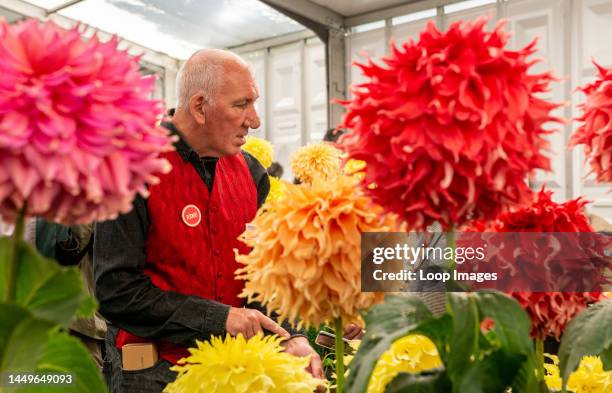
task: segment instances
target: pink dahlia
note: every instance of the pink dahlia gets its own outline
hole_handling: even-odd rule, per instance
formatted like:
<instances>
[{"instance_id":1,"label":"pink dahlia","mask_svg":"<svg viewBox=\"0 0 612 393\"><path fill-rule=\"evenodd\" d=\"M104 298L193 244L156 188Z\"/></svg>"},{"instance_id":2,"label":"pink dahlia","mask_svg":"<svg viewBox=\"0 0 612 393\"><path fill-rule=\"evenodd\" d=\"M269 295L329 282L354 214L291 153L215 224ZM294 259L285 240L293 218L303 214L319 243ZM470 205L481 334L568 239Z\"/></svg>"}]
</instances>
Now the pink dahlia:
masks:
<instances>
[{"instance_id":1,"label":"pink dahlia","mask_svg":"<svg viewBox=\"0 0 612 393\"><path fill-rule=\"evenodd\" d=\"M143 78L139 71L139 60L118 49L117 38L101 43L97 37L84 40L77 28L65 30L51 22L40 23L34 19L13 25L0 23L0 215L10 220L24 208L27 215L41 216L62 223L81 223L112 218L131 209L131 203L137 192L146 195L146 185L158 182L157 174L169 171L169 162L158 157L159 153L171 149L171 139L157 124L163 112L161 102L149 99L154 87L154 78Z\"/></svg>"},{"instance_id":2,"label":"pink dahlia","mask_svg":"<svg viewBox=\"0 0 612 393\"><path fill-rule=\"evenodd\" d=\"M347 112L341 126L352 130L339 141L351 158L366 161L364 185L374 184L378 186L366 190L376 202L403 217L412 229L421 229L438 220L445 229L460 225L468 220L495 216L509 206L523 202L530 194L525 177L536 169L549 169L549 159L541 153L549 146L544 136L551 132L543 128L544 123L560 121L550 114L559 105L542 100L537 94L548 90L550 82L556 79L550 73L528 74L530 68L537 60L528 59L536 51L535 42L516 52L505 49L509 36L502 29L505 23L499 23L492 32L484 31L485 18L473 22L452 24L446 33L442 33L431 22L421 34L419 42L408 41L399 48L392 43L391 55L382 59L384 66L373 63L357 64L370 81L353 87L354 99L343 102Z\"/></svg>"},{"instance_id":3,"label":"pink dahlia","mask_svg":"<svg viewBox=\"0 0 612 393\"><path fill-rule=\"evenodd\" d=\"M607 182L612 183L612 126L611 122L612 116L612 68L608 69L595 64L599 71L599 79L580 89L586 94L586 102L580 106L584 114L577 120L584 122L570 138L570 147L582 144L584 148L584 152L590 163L591 168L599 182Z\"/></svg>"}]
</instances>

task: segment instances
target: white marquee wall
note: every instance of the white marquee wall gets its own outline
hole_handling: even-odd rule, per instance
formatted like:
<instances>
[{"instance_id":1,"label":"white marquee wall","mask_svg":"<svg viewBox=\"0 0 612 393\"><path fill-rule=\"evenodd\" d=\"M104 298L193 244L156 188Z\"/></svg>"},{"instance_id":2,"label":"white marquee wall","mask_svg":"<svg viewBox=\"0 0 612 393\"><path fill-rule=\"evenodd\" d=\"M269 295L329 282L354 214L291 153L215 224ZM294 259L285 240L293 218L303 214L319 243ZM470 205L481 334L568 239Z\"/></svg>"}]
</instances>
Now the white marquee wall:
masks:
<instances>
[{"instance_id":1,"label":"white marquee wall","mask_svg":"<svg viewBox=\"0 0 612 393\"><path fill-rule=\"evenodd\" d=\"M317 37L310 37L289 44L247 52L241 54L253 67L260 92L258 109L262 122L260 129L254 132L253 135L266 138L274 144L276 160L282 164L285 170L284 178L289 179L293 178L289 165L291 152L311 141L321 140L328 127L327 120L327 104L325 54L325 46Z\"/></svg>"}]
</instances>

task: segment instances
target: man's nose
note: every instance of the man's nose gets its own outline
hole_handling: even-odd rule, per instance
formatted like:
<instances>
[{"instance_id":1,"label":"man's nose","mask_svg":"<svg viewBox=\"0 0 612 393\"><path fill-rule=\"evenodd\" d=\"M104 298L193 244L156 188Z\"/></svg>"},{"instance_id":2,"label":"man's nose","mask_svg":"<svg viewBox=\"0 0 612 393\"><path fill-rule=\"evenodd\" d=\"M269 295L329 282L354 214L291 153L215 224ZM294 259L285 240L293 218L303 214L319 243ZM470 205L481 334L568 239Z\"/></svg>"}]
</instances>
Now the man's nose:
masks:
<instances>
[{"instance_id":1,"label":"man's nose","mask_svg":"<svg viewBox=\"0 0 612 393\"><path fill-rule=\"evenodd\" d=\"M246 124L249 128L254 129L258 129L260 126L260 119L254 106L251 106L251 107L248 114L247 115Z\"/></svg>"}]
</instances>

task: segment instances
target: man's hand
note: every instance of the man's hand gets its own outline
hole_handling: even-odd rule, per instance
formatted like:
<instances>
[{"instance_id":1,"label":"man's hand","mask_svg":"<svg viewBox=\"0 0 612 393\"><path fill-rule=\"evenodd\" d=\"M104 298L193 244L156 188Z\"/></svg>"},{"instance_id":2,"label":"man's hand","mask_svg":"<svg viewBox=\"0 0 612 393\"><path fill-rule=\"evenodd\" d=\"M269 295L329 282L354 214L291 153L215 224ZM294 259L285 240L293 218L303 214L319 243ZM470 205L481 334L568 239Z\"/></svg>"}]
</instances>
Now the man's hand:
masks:
<instances>
[{"instance_id":1,"label":"man's hand","mask_svg":"<svg viewBox=\"0 0 612 393\"><path fill-rule=\"evenodd\" d=\"M256 310L245 308L239 308L231 307L226 322L226 330L230 335L235 336L241 333L246 339L253 337L264 329L270 332L270 333L279 335L280 337L289 338L290 334L273 320Z\"/></svg>"},{"instance_id":2,"label":"man's hand","mask_svg":"<svg viewBox=\"0 0 612 393\"><path fill-rule=\"evenodd\" d=\"M307 369L315 378L324 379L322 364L321 358L311 346L306 338L301 336L297 336L284 341L281 345L284 347L286 352L299 357L303 357L311 355L309 367Z\"/></svg>"},{"instance_id":3,"label":"man's hand","mask_svg":"<svg viewBox=\"0 0 612 393\"><path fill-rule=\"evenodd\" d=\"M347 324L344 329L344 338L350 340L356 339L360 339L363 337L363 333L362 329L359 325L353 324Z\"/></svg>"}]
</instances>

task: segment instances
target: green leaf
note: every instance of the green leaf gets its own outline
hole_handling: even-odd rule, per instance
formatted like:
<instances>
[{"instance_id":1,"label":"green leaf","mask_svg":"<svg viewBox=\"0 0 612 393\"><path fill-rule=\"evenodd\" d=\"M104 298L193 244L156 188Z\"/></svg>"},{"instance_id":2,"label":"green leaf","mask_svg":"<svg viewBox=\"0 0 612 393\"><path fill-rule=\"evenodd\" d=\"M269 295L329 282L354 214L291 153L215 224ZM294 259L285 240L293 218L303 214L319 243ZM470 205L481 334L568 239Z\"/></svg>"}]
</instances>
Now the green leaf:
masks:
<instances>
[{"instance_id":1,"label":"green leaf","mask_svg":"<svg viewBox=\"0 0 612 393\"><path fill-rule=\"evenodd\" d=\"M28 244L24 242L19 245L17 265L16 301L30 310L36 317L55 322L67 328L77 311L85 313L91 312L93 300L84 287L79 269L75 267L62 267L54 260L45 258Z\"/></svg>"},{"instance_id":2,"label":"green leaf","mask_svg":"<svg viewBox=\"0 0 612 393\"><path fill-rule=\"evenodd\" d=\"M83 291L80 272L76 269L60 269L53 274L36 292L27 304L27 306L36 316L50 320L65 326L69 323L87 296Z\"/></svg>"},{"instance_id":3,"label":"green leaf","mask_svg":"<svg viewBox=\"0 0 612 393\"><path fill-rule=\"evenodd\" d=\"M417 334L421 334L429 338L436 346L441 359L445 364L447 357L447 344L449 340L451 329L448 327L452 326L452 317L448 314L444 314L439 317L429 319L420 324L412 333Z\"/></svg>"},{"instance_id":4,"label":"green leaf","mask_svg":"<svg viewBox=\"0 0 612 393\"><path fill-rule=\"evenodd\" d=\"M505 350L524 355L522 364L519 365L512 384L513 392L520 393L530 393L547 392L538 380L534 371L536 367L533 342L529 335L531 321L526 313L514 299L500 292L479 292L476 297L482 320L487 316L495 321L491 334L494 338L489 340L497 348L501 348Z\"/></svg>"},{"instance_id":5,"label":"green leaf","mask_svg":"<svg viewBox=\"0 0 612 393\"><path fill-rule=\"evenodd\" d=\"M41 255L29 244L24 241L18 245L16 266L17 272L16 295L16 302L23 305L28 304L34 296L40 287L42 287L46 281L50 279L59 268L56 262L50 259L45 258Z\"/></svg>"},{"instance_id":6,"label":"green leaf","mask_svg":"<svg viewBox=\"0 0 612 393\"><path fill-rule=\"evenodd\" d=\"M31 312L24 307L16 304L0 303L0 361L0 371L23 372L55 372L72 373L75 378L75 385L55 388L58 392L77 392L90 393L107 392L106 386L96 365L85 347L81 344L79 340L63 332L59 332L59 325L47 320L34 317ZM50 387L30 387L17 390L21 392L47 392Z\"/></svg>"},{"instance_id":7,"label":"green leaf","mask_svg":"<svg viewBox=\"0 0 612 393\"><path fill-rule=\"evenodd\" d=\"M569 323L562 337L559 353L560 367L560 374L564 381L563 386L565 392L565 386L571 373L577 368L583 356L590 355L598 355L602 354L608 368L610 365L610 353L612 345L612 299L607 299L590 306L573 319Z\"/></svg>"},{"instance_id":8,"label":"green leaf","mask_svg":"<svg viewBox=\"0 0 612 393\"><path fill-rule=\"evenodd\" d=\"M535 353L533 350L528 356L519 369L517 374L512 383L512 392L517 393L550 393L544 382L537 379L535 371L538 366Z\"/></svg>"},{"instance_id":9,"label":"green leaf","mask_svg":"<svg viewBox=\"0 0 612 393\"><path fill-rule=\"evenodd\" d=\"M5 371L30 371L34 370L39 359L42 355L50 332L58 326L53 323L46 320L35 318L28 310L21 306L2 302L0 305L0 334L0 370Z\"/></svg>"},{"instance_id":10,"label":"green leaf","mask_svg":"<svg viewBox=\"0 0 612 393\"><path fill-rule=\"evenodd\" d=\"M454 391L465 393L503 393L516 377L517 371L526 358L526 355L513 353L509 353L504 350L497 350L470 364L461 379L459 387L454 389Z\"/></svg>"},{"instance_id":11,"label":"green leaf","mask_svg":"<svg viewBox=\"0 0 612 393\"><path fill-rule=\"evenodd\" d=\"M98 308L98 304L94 297L87 295L89 296L85 296L76 312L76 316L80 318L87 318L93 316Z\"/></svg>"},{"instance_id":12,"label":"green leaf","mask_svg":"<svg viewBox=\"0 0 612 393\"><path fill-rule=\"evenodd\" d=\"M452 389L450 381L445 372L442 370L432 374L426 374L428 375L419 374L401 373L389 383L385 389L385 393L431 393L448 392Z\"/></svg>"},{"instance_id":13,"label":"green leaf","mask_svg":"<svg viewBox=\"0 0 612 393\"><path fill-rule=\"evenodd\" d=\"M481 320L488 317L495 321L493 331L501 348L512 349L517 352L527 354L533 350L533 344L529 335L531 322L527 314L517 302L512 298L499 292L481 292L476 295L476 300L481 316Z\"/></svg>"},{"instance_id":14,"label":"green leaf","mask_svg":"<svg viewBox=\"0 0 612 393\"><path fill-rule=\"evenodd\" d=\"M17 305L0 302L0 315L3 315L0 319L0 359L4 358L5 351L11 338L12 333L22 321L29 317L29 312L21 307Z\"/></svg>"},{"instance_id":15,"label":"green leaf","mask_svg":"<svg viewBox=\"0 0 612 393\"><path fill-rule=\"evenodd\" d=\"M366 332L358 350L349 367L350 372L345 385L346 392L366 392L370 376L380 356L389 349L392 343L398 339L405 336L416 328L422 322L432 317L431 312L417 296L388 296L384 303L373 307L364 317L366 324Z\"/></svg>"},{"instance_id":16,"label":"green leaf","mask_svg":"<svg viewBox=\"0 0 612 393\"><path fill-rule=\"evenodd\" d=\"M453 321L449 344L449 348L445 364L447 369L448 374L455 388L459 385L467 370L477 359L479 352L479 348L478 343L480 331L480 322L476 298L475 294L459 293L447 293L448 309Z\"/></svg>"},{"instance_id":17,"label":"green leaf","mask_svg":"<svg viewBox=\"0 0 612 393\"><path fill-rule=\"evenodd\" d=\"M5 237L0 236L0 299L5 299L6 283L6 279L7 273L6 269L8 265L9 252L11 245L11 238Z\"/></svg>"},{"instance_id":18,"label":"green leaf","mask_svg":"<svg viewBox=\"0 0 612 393\"><path fill-rule=\"evenodd\" d=\"M60 332L52 334L45 349L44 354L40 360L36 369L37 372L48 372L69 373L73 375L74 379L74 385L65 385L60 388L62 393L104 393L108 391L104 381L97 366L91 357L88 351L78 339L68 335L67 333ZM44 392L39 388L30 388L20 390L20 392L29 393L33 393Z\"/></svg>"},{"instance_id":19,"label":"green leaf","mask_svg":"<svg viewBox=\"0 0 612 393\"><path fill-rule=\"evenodd\" d=\"M612 346L610 346L604 350L601 354L602 363L603 363L604 370L611 370L612 368Z\"/></svg>"}]
</instances>

